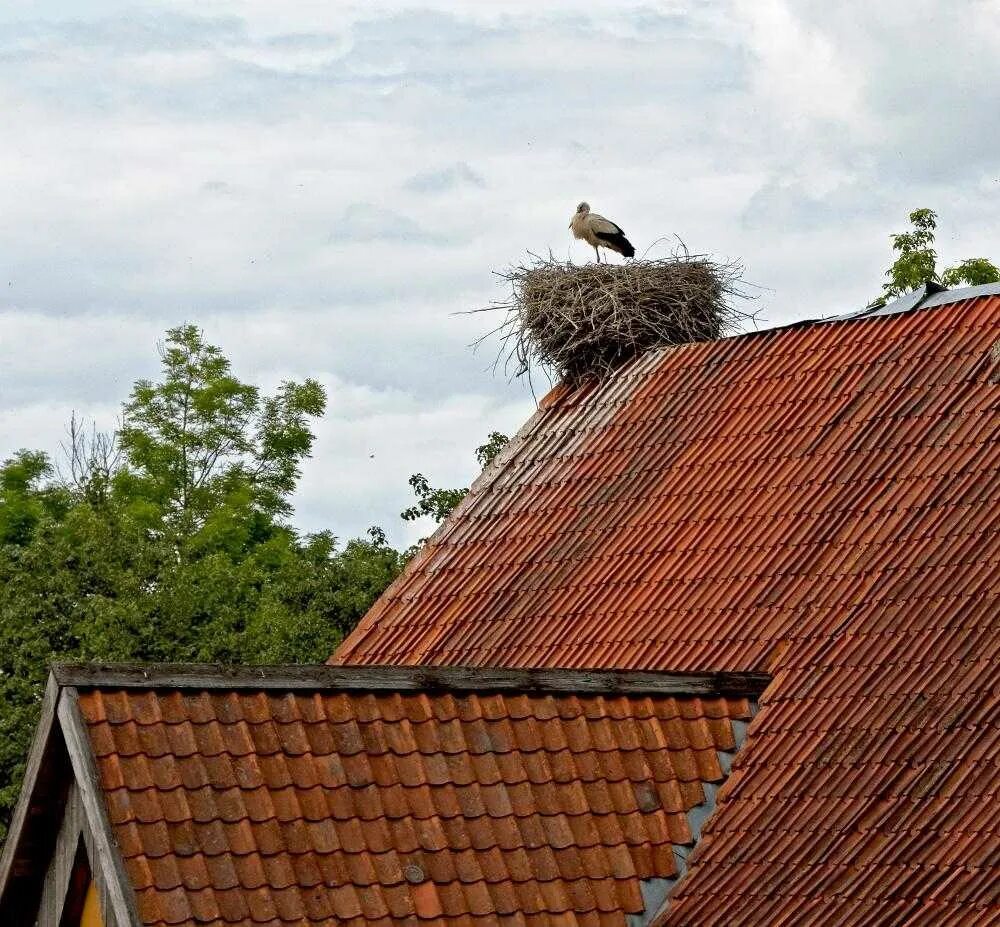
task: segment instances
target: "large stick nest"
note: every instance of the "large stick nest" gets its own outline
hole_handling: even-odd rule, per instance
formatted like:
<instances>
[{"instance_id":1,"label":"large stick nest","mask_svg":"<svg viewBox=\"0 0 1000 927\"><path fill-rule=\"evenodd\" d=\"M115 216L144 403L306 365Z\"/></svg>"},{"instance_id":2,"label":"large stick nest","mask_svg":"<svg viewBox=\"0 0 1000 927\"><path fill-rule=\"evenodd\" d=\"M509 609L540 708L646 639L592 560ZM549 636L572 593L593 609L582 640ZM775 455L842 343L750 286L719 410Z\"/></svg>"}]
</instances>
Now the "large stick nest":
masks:
<instances>
[{"instance_id":1,"label":"large stick nest","mask_svg":"<svg viewBox=\"0 0 1000 927\"><path fill-rule=\"evenodd\" d=\"M516 377L529 372L537 364L551 377L576 385L590 379L603 380L616 368L653 348L717 339L740 330L753 315L736 307L749 296L742 287L742 266L737 263L719 263L704 255L692 255L682 248L667 259L642 259L620 264L573 264L531 254L528 260L497 274L511 286L511 298L490 308L506 313L502 324L490 334L500 334L501 346L497 364Z\"/></svg>"}]
</instances>

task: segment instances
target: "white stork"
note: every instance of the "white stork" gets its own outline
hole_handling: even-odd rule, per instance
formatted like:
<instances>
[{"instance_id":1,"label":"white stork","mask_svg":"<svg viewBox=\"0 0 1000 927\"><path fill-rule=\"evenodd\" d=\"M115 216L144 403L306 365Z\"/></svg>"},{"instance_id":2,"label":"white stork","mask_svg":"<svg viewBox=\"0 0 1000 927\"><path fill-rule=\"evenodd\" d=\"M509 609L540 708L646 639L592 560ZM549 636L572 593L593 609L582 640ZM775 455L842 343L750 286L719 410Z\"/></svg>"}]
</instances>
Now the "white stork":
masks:
<instances>
[{"instance_id":1,"label":"white stork","mask_svg":"<svg viewBox=\"0 0 1000 927\"><path fill-rule=\"evenodd\" d=\"M591 213L589 204L581 201L569 225L575 238L586 241L594 248L598 263L601 262L599 247L613 250L627 258L634 257L635 249L625 236L621 228L613 222L595 213Z\"/></svg>"}]
</instances>

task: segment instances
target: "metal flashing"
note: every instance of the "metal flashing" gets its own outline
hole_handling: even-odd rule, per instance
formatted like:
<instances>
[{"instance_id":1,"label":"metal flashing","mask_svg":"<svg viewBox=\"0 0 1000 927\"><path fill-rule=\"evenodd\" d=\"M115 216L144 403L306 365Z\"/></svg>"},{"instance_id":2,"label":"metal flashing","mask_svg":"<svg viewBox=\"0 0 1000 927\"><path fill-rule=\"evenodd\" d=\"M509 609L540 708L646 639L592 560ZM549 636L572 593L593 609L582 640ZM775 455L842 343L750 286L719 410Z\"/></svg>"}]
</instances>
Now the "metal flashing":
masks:
<instances>
[{"instance_id":1,"label":"metal flashing","mask_svg":"<svg viewBox=\"0 0 1000 927\"><path fill-rule=\"evenodd\" d=\"M869 306L862 309L825 317L805 319L748 332L738 333L730 337L735 338L754 337L781 331L823 324L866 320L902 314L918 310L935 308L957 302L988 296L1000 296L1000 282L954 289L950 289L931 280L922 286L880 307Z\"/></svg>"},{"instance_id":2,"label":"metal flashing","mask_svg":"<svg viewBox=\"0 0 1000 927\"><path fill-rule=\"evenodd\" d=\"M643 927L658 922L669 909L671 897L688 872L688 858L698 845L705 825L716 812L718 793L722 783L703 782L702 786L705 798L702 803L691 808L686 814L691 835L691 842L686 846L675 846L676 875L671 878L651 880L655 885L642 884L643 898L657 898L656 904L648 904L642 915L632 915L628 927ZM723 775L723 783L730 774L734 760L745 742L750 722L733 719L732 726L734 745L732 750L716 752ZM756 715L759 705L751 700L750 705L751 716ZM639 917L643 920L633 920Z\"/></svg>"}]
</instances>

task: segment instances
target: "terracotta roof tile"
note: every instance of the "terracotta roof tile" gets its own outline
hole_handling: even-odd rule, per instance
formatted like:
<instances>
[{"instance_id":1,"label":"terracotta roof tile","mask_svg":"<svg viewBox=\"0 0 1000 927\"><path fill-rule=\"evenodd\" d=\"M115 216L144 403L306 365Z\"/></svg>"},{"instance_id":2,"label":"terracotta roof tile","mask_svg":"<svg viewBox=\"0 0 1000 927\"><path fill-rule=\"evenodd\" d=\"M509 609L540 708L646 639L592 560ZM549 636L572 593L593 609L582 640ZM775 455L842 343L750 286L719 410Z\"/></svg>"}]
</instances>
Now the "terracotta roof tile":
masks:
<instances>
[{"instance_id":1,"label":"terracotta roof tile","mask_svg":"<svg viewBox=\"0 0 1000 927\"><path fill-rule=\"evenodd\" d=\"M677 698L496 694L404 693L387 696L369 693L189 692L131 689L82 691L79 701L92 738L107 804L145 924L357 923L361 925L442 919L449 925L528 922L533 915L545 922L625 924L623 912L641 910L640 876L675 874L671 840L689 841L685 812L691 807L677 782L699 771L689 744L705 740L710 712L715 728L731 727L730 703L725 698L701 699L686 721L677 720ZM663 795L677 814L665 816Z\"/></svg>"},{"instance_id":2,"label":"terracotta roof tile","mask_svg":"<svg viewBox=\"0 0 1000 927\"><path fill-rule=\"evenodd\" d=\"M982 886L997 882L996 822L985 823L997 782L1000 640L996 632L1000 554L1000 428L995 357L1000 323L1000 296L986 295L940 306L850 321L806 325L649 353L598 386L556 389L463 504L339 649L333 662L765 671L775 678L727 785L694 865L672 898L668 924L979 924L975 907L999 903ZM643 757L657 781L680 781L659 799L689 805L722 773L716 751L735 748L730 718L750 719L747 701L663 700L652 705L671 750ZM596 771L611 784L629 778L641 765L626 752L645 729L637 705L609 698L584 705L585 721L565 722L562 729L584 782ZM526 698L505 700L522 749L540 749ZM587 792L591 807L628 807L628 795L599 786ZM529 754L521 758L531 783L547 768ZM636 847L645 875L654 855ZM631 833L627 813L612 828Z\"/></svg>"}]
</instances>

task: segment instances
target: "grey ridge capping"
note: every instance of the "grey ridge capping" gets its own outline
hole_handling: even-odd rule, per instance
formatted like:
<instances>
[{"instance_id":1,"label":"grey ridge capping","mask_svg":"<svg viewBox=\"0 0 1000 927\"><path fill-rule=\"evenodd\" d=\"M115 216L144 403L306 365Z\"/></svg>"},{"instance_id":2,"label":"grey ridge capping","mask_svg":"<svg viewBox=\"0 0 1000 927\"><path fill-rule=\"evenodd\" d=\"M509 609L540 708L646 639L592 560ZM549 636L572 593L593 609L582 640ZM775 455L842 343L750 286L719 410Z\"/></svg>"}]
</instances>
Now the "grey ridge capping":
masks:
<instances>
[{"instance_id":1,"label":"grey ridge capping","mask_svg":"<svg viewBox=\"0 0 1000 927\"><path fill-rule=\"evenodd\" d=\"M948 289L937 283L930 281L917 289L879 307L870 307L827 317L801 320L733 335L734 338L768 335L775 332L820 324L862 321L897 315L913 311L930 309L966 300L989 296L1000 296L1000 282L952 289Z\"/></svg>"},{"instance_id":2,"label":"grey ridge capping","mask_svg":"<svg viewBox=\"0 0 1000 927\"><path fill-rule=\"evenodd\" d=\"M578 694L645 694L750 697L759 696L771 679L763 673L685 673L565 669L515 669L484 667L287 665L250 667L207 664L58 664L51 671L58 685L80 688L188 688L211 689L307 689L409 691L417 690L559 692Z\"/></svg>"}]
</instances>

